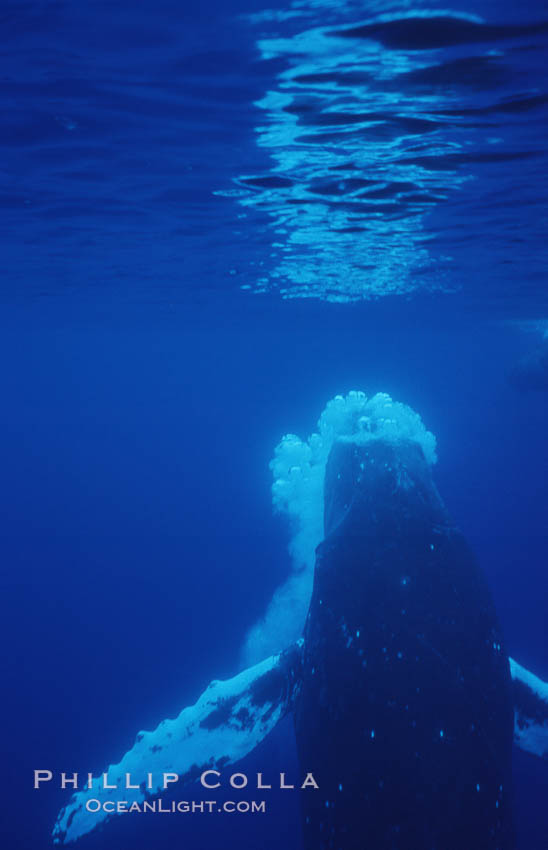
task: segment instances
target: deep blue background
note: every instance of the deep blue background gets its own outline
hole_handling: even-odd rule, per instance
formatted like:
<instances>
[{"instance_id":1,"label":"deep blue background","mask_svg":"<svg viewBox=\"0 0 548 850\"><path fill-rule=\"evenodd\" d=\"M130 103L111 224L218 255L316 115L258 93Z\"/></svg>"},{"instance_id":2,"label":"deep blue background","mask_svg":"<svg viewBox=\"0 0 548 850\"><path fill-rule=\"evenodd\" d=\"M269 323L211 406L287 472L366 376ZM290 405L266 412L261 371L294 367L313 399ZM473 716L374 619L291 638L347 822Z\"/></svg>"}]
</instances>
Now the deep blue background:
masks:
<instances>
[{"instance_id":1,"label":"deep blue background","mask_svg":"<svg viewBox=\"0 0 548 850\"><path fill-rule=\"evenodd\" d=\"M267 261L273 239L266 214L255 208L243 220L236 200L212 194L241 174L268 168L268 156L255 144L256 101L273 83L282 63L259 61L252 30L237 14L261 6L241 1L232 9L166 3L4 3L3 8L3 230L0 338L2 572L6 666L3 706L6 847L44 849L57 812L67 796L58 789L32 790L32 769L99 771L132 744L135 734L193 702L210 680L235 674L243 638L289 570L286 528L271 512L269 460L276 442L287 430L306 437L329 397L353 388L387 392L417 409L438 440L437 484L487 573L513 657L548 678L547 630L547 394L517 392L507 381L507 371L537 343L534 335L521 332L509 320L545 319L546 293L539 288L534 236L530 247L534 286L523 287L529 269L521 266L515 287L497 299L496 268L484 290L348 305L280 300L276 294L259 297L238 290L255 262ZM124 819L82 841L82 848L214 847L299 847L298 800L272 793L267 816ZM548 766L517 752L515 760L516 820L520 850L545 849L548 832ZM252 770L296 772L291 725L286 722L243 766ZM463 268L488 264L492 233L485 233L473 218L460 223ZM497 12L509 19L541 19L544 8L513 5ZM539 218L516 188L516 219ZM462 208L448 206L438 222L462 216ZM366 4L346 10L358 20L366 15ZM467 10L492 15L493 6Z\"/></svg>"}]
</instances>

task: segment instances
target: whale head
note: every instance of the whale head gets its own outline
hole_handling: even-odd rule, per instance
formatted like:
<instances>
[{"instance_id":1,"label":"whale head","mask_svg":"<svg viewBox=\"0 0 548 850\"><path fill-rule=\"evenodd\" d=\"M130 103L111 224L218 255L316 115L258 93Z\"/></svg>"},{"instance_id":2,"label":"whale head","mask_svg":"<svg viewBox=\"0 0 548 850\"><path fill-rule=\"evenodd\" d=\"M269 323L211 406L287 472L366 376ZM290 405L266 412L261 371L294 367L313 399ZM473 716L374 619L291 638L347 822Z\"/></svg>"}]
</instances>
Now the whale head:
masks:
<instances>
[{"instance_id":1,"label":"whale head","mask_svg":"<svg viewBox=\"0 0 548 850\"><path fill-rule=\"evenodd\" d=\"M339 531L346 533L359 534L375 532L383 528L388 531L391 526L416 522L434 513L445 515L445 510L432 478L431 465L427 462L421 444L412 440L402 440L372 439L362 442L350 439L339 439L332 445L327 462L324 485L324 531L326 539Z\"/></svg>"}]
</instances>

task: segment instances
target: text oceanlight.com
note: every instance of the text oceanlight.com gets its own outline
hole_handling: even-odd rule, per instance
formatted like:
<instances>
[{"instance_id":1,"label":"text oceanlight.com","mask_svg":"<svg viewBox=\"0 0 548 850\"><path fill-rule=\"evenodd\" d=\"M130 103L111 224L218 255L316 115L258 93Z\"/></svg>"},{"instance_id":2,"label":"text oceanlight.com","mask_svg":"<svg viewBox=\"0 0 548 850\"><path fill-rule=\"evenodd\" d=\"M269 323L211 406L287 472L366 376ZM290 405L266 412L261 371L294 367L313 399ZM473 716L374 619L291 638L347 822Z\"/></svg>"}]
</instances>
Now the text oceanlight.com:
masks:
<instances>
[{"instance_id":1,"label":"text oceanlight.com","mask_svg":"<svg viewBox=\"0 0 548 850\"><path fill-rule=\"evenodd\" d=\"M165 801L161 798L150 801L137 802L108 800L102 802L97 799L92 798L86 801L85 807L88 812L95 813L102 811L108 814L137 813L263 813L266 813L266 801L251 801L241 800L237 802L233 801Z\"/></svg>"}]
</instances>

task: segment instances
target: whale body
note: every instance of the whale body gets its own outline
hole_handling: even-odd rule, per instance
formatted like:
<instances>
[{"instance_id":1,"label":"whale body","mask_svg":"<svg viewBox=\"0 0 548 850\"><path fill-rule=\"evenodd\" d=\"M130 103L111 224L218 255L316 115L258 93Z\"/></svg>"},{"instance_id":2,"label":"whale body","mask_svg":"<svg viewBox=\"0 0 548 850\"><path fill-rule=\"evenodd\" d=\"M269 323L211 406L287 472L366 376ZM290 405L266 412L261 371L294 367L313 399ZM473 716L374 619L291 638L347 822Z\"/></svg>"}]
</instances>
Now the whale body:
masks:
<instances>
[{"instance_id":1,"label":"whale body","mask_svg":"<svg viewBox=\"0 0 548 850\"><path fill-rule=\"evenodd\" d=\"M302 770L312 772L320 788L301 792L305 850L411 850L509 850L513 845L511 802L511 742L542 758L548 757L548 685L508 657L490 593L466 541L452 522L437 491L421 444L411 439L338 439L331 446L325 472L324 503L324 539L317 549L312 596L302 639L228 680L212 682L196 703L150 732L139 732L133 747L116 764L107 767L110 788L80 789L59 814L53 832L54 844L71 843L112 816L102 806L108 800L142 801L163 791L159 778L167 770L178 774L180 786L197 780L204 770L221 769L242 759L287 715L293 713L297 748ZM152 777L149 786L126 790L126 774ZM100 811L86 809L90 798L101 803Z\"/></svg>"},{"instance_id":2,"label":"whale body","mask_svg":"<svg viewBox=\"0 0 548 850\"><path fill-rule=\"evenodd\" d=\"M511 799L511 756L513 732L512 680L502 634L487 585L465 540L451 520L436 489L422 451L417 443L374 440L361 445L351 442L335 442L327 464L325 486L325 539L317 551L312 598L304 634L302 686L295 705L296 740L301 763L313 772L322 793L302 795L304 844L307 850L326 848L397 850L436 848L443 850L505 850L512 846Z\"/></svg>"}]
</instances>

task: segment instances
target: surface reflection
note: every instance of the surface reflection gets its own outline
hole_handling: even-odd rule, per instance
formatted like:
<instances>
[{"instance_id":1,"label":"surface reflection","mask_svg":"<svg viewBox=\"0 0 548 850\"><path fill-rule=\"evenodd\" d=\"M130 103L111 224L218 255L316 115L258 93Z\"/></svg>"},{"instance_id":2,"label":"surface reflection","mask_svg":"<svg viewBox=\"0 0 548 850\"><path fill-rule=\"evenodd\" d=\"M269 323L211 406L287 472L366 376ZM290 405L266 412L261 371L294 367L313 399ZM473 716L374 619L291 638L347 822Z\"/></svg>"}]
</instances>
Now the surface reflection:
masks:
<instances>
[{"instance_id":1,"label":"surface reflection","mask_svg":"<svg viewBox=\"0 0 548 850\"><path fill-rule=\"evenodd\" d=\"M453 257L442 250L430 251L430 243L437 238L434 215L425 228L425 216L438 208L477 174L476 164L530 156L531 151L505 148L505 127L510 115L536 108L547 99L538 91L524 89L514 66L520 50L545 31L544 25L492 25L476 16L453 12L405 12L406 6L382 6L384 14L359 20L357 3L337 7L324 1L295 4L285 12L256 14L252 21L263 30L257 43L262 59L284 63L274 86L256 104L263 114L257 128L257 144L269 153L273 167L265 174L242 174L237 180L240 204L265 210L272 219L273 263L268 275L255 282L256 292L277 289L284 298L318 298L330 301L353 301L422 290L452 291L460 284L450 272ZM308 26L322 11L323 26Z\"/></svg>"}]
</instances>

